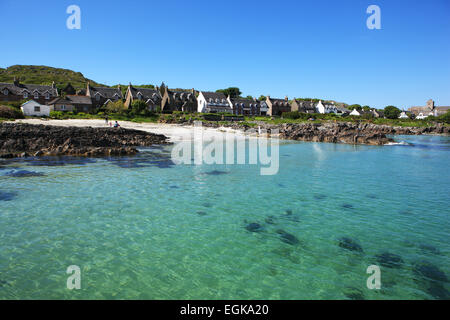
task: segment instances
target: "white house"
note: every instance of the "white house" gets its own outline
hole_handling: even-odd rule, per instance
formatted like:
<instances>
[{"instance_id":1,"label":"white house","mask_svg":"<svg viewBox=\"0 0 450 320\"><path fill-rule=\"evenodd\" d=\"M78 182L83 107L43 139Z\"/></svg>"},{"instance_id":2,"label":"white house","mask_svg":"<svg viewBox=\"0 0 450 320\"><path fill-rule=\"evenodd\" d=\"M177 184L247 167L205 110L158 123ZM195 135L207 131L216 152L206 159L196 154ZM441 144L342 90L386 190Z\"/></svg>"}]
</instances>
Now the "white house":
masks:
<instances>
[{"instance_id":1,"label":"white house","mask_svg":"<svg viewBox=\"0 0 450 320\"><path fill-rule=\"evenodd\" d=\"M217 92L204 92L200 91L197 98L198 104L198 112L204 113L208 113L227 112L232 113L233 111L232 106L223 93Z\"/></svg>"},{"instance_id":2,"label":"white house","mask_svg":"<svg viewBox=\"0 0 450 320\"><path fill-rule=\"evenodd\" d=\"M408 119L409 118L405 111L402 111L398 118L401 119Z\"/></svg>"},{"instance_id":3,"label":"white house","mask_svg":"<svg viewBox=\"0 0 450 320\"><path fill-rule=\"evenodd\" d=\"M362 111L358 111L357 109L353 109L350 113L349 115L354 116L360 116L362 115Z\"/></svg>"},{"instance_id":4,"label":"white house","mask_svg":"<svg viewBox=\"0 0 450 320\"><path fill-rule=\"evenodd\" d=\"M47 105L42 105L37 102L33 100L29 100L21 105L21 109L24 115L27 116L48 116L50 115L51 107Z\"/></svg>"},{"instance_id":5,"label":"white house","mask_svg":"<svg viewBox=\"0 0 450 320\"><path fill-rule=\"evenodd\" d=\"M316 108L317 112L321 114L332 113L338 113L338 111L337 107L333 104L323 104L320 100L316 106Z\"/></svg>"}]
</instances>

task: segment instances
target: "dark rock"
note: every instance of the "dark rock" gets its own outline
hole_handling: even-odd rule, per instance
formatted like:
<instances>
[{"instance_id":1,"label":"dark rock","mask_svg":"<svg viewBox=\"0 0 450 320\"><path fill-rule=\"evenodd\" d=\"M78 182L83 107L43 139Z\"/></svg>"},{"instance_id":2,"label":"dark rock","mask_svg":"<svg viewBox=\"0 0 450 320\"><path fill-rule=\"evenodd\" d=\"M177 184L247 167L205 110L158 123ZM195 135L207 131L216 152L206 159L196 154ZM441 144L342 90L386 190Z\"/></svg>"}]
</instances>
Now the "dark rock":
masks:
<instances>
[{"instance_id":1,"label":"dark rock","mask_svg":"<svg viewBox=\"0 0 450 320\"><path fill-rule=\"evenodd\" d=\"M382 266L390 268L399 268L403 265L404 261L403 260L399 255L387 252L383 252L383 253L376 255L376 261Z\"/></svg>"},{"instance_id":2,"label":"dark rock","mask_svg":"<svg viewBox=\"0 0 450 320\"><path fill-rule=\"evenodd\" d=\"M201 216L205 216L208 214L206 212L202 211L197 211L197 213L196 211L197 215Z\"/></svg>"},{"instance_id":3,"label":"dark rock","mask_svg":"<svg viewBox=\"0 0 450 320\"><path fill-rule=\"evenodd\" d=\"M269 224L276 224L275 219L275 217L273 216L268 216L265 220L266 223Z\"/></svg>"},{"instance_id":4,"label":"dark rock","mask_svg":"<svg viewBox=\"0 0 450 320\"><path fill-rule=\"evenodd\" d=\"M300 242L298 238L292 234L291 234L281 229L276 231L280 236L280 240L290 245L298 245Z\"/></svg>"},{"instance_id":5,"label":"dark rock","mask_svg":"<svg viewBox=\"0 0 450 320\"><path fill-rule=\"evenodd\" d=\"M342 204L342 208L347 209L353 209L354 208L352 204L344 203L346 204Z\"/></svg>"},{"instance_id":6,"label":"dark rock","mask_svg":"<svg viewBox=\"0 0 450 320\"><path fill-rule=\"evenodd\" d=\"M322 200L326 198L327 196L323 194L316 194L313 196L315 200Z\"/></svg>"},{"instance_id":7,"label":"dark rock","mask_svg":"<svg viewBox=\"0 0 450 320\"><path fill-rule=\"evenodd\" d=\"M62 155L87 157L114 156L130 154L136 154L138 150L134 147L149 146L156 144L165 144L169 143L167 137L138 130L110 128L74 127L52 126L9 123L0 123L0 157L16 157L23 156L24 153L36 156L58 156Z\"/></svg>"},{"instance_id":8,"label":"dark rock","mask_svg":"<svg viewBox=\"0 0 450 320\"><path fill-rule=\"evenodd\" d=\"M423 261L425 262L421 262L414 264L413 271L415 274L425 278L425 280L430 280L434 281L443 282L445 283L449 281L445 273L436 266L431 263L427 261Z\"/></svg>"},{"instance_id":9,"label":"dark rock","mask_svg":"<svg viewBox=\"0 0 450 320\"><path fill-rule=\"evenodd\" d=\"M438 255L442 254L441 253L439 249L431 245L425 244L420 244L419 247L422 251L427 252Z\"/></svg>"},{"instance_id":10,"label":"dark rock","mask_svg":"<svg viewBox=\"0 0 450 320\"><path fill-rule=\"evenodd\" d=\"M362 253L363 251L363 249L360 244L356 241L350 238L346 237L343 237L339 239L339 246L342 248L352 251L354 251Z\"/></svg>"},{"instance_id":11,"label":"dark rock","mask_svg":"<svg viewBox=\"0 0 450 320\"><path fill-rule=\"evenodd\" d=\"M229 172L217 170L211 170L213 171L205 172L206 175L216 175L214 176L228 174Z\"/></svg>"},{"instance_id":12,"label":"dark rock","mask_svg":"<svg viewBox=\"0 0 450 320\"><path fill-rule=\"evenodd\" d=\"M17 196L17 192L9 192L1 191L0 189L0 201L10 201L16 198Z\"/></svg>"},{"instance_id":13,"label":"dark rock","mask_svg":"<svg viewBox=\"0 0 450 320\"><path fill-rule=\"evenodd\" d=\"M257 223L250 223L248 224L247 224L245 228L246 228L247 231L252 232L261 232L263 229L262 225L261 225Z\"/></svg>"},{"instance_id":14,"label":"dark rock","mask_svg":"<svg viewBox=\"0 0 450 320\"><path fill-rule=\"evenodd\" d=\"M364 295L362 291L360 289L352 287L346 287L343 292L346 297L352 300L365 300Z\"/></svg>"},{"instance_id":15,"label":"dark rock","mask_svg":"<svg viewBox=\"0 0 450 320\"><path fill-rule=\"evenodd\" d=\"M12 171L5 174L5 176L20 178L27 177L32 177L45 176L45 174L37 172L30 171L24 170L19 170L15 171Z\"/></svg>"},{"instance_id":16,"label":"dark rock","mask_svg":"<svg viewBox=\"0 0 450 320\"><path fill-rule=\"evenodd\" d=\"M435 299L444 300L448 300L450 299L450 295L449 291L445 288L443 284L432 281L430 281L429 283L428 281L426 288L426 292L433 296Z\"/></svg>"}]
</instances>

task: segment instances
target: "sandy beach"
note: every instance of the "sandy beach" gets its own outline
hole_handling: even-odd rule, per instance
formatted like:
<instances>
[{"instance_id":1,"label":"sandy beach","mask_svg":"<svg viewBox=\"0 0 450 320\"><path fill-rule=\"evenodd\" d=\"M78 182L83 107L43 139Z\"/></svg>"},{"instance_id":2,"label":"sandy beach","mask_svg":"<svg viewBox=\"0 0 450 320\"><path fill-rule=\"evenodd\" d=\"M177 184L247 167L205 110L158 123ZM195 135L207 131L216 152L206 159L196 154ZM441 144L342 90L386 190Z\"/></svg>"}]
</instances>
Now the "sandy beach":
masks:
<instances>
[{"instance_id":1,"label":"sandy beach","mask_svg":"<svg viewBox=\"0 0 450 320\"><path fill-rule=\"evenodd\" d=\"M170 141L175 142L179 141L192 140L194 136L194 127L174 124L144 123L138 123L127 121L119 121L120 127L127 129L135 129L158 134L162 134L170 138ZM59 126L92 127L109 127L104 120L96 119L78 119L56 120L28 119L22 119L12 122L15 123L39 124L46 125ZM209 128L203 127L202 130L203 139L210 139L211 137L220 135L224 136L224 132L228 133L230 137L239 138L243 138L247 136L241 131L235 130L228 128Z\"/></svg>"}]
</instances>

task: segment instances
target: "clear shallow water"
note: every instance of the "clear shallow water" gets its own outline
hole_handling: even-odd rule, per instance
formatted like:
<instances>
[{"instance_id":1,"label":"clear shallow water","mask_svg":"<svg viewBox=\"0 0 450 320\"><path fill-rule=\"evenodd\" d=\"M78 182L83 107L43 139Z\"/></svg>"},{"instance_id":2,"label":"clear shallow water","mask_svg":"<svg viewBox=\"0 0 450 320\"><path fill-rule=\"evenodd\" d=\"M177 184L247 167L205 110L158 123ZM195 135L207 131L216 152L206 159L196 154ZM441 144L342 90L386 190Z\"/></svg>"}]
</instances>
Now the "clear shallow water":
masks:
<instances>
[{"instance_id":1,"label":"clear shallow water","mask_svg":"<svg viewBox=\"0 0 450 320\"><path fill-rule=\"evenodd\" d=\"M239 165L192 166L172 164L168 156L170 148L148 150L135 158L75 160L71 163L28 160L23 162L4 162L0 169L0 299L7 299L337 299L361 298L370 299L425 299L448 298L450 270L449 217L450 137L406 136L395 139L414 144L383 147L287 142L280 145L280 172L273 176L260 176L259 166ZM380 264L376 256L386 252L399 255L403 262L393 267L381 266L382 290L368 290L366 268L372 264ZM82 290L66 290L66 268L71 265L81 266ZM341 248L339 238L350 238L361 246L363 252ZM299 240L284 242L280 230L295 236ZM252 233L245 228L251 223L258 223L263 227ZM30 172L45 174L31 177Z\"/></svg>"}]
</instances>

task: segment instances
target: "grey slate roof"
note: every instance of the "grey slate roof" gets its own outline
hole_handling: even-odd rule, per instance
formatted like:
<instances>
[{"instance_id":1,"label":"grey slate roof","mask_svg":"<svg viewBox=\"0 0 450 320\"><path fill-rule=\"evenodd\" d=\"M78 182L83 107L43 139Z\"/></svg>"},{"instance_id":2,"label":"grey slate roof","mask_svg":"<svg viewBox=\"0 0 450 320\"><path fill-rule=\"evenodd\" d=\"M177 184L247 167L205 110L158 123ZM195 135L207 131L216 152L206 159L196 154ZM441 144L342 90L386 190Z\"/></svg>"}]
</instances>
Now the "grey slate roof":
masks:
<instances>
[{"instance_id":1,"label":"grey slate roof","mask_svg":"<svg viewBox=\"0 0 450 320\"><path fill-rule=\"evenodd\" d=\"M123 98L121 90L117 89L119 88L98 87L94 87L90 86L91 96L92 97L94 97L96 93L98 93L103 97L107 99L114 99L115 94L119 94L119 98Z\"/></svg>"},{"instance_id":2,"label":"grey slate roof","mask_svg":"<svg viewBox=\"0 0 450 320\"><path fill-rule=\"evenodd\" d=\"M56 97L57 95L57 89L52 87L52 86L43 85L27 84L18 83L17 85L13 83L0 83L0 91L2 91L6 88L10 92L13 94L18 95L23 95L24 91L28 91L30 95L31 94L36 90L38 91L40 95L42 95L46 92L48 91L51 95Z\"/></svg>"},{"instance_id":3,"label":"grey slate roof","mask_svg":"<svg viewBox=\"0 0 450 320\"><path fill-rule=\"evenodd\" d=\"M148 88L144 88L136 87L131 86L130 89L133 99L137 99L138 97L138 93L141 93L142 95L143 100L151 99L153 100L154 98L161 99L161 95L159 91L155 89Z\"/></svg>"},{"instance_id":4,"label":"grey slate roof","mask_svg":"<svg viewBox=\"0 0 450 320\"><path fill-rule=\"evenodd\" d=\"M227 97L221 92L208 92L202 91L202 93L206 100L209 101L209 99L213 99L215 102L215 99L219 99L221 101L223 99L225 99L226 101Z\"/></svg>"},{"instance_id":5,"label":"grey slate roof","mask_svg":"<svg viewBox=\"0 0 450 320\"><path fill-rule=\"evenodd\" d=\"M247 99L238 98L236 99L231 99L233 106L237 106L246 108L250 109L252 105L253 109L254 108L259 106L261 102Z\"/></svg>"},{"instance_id":6,"label":"grey slate roof","mask_svg":"<svg viewBox=\"0 0 450 320\"><path fill-rule=\"evenodd\" d=\"M48 105L52 105L56 103L73 104L92 104L92 100L91 97L86 96L74 95L68 95L64 98L60 97L54 99L47 103Z\"/></svg>"}]
</instances>

